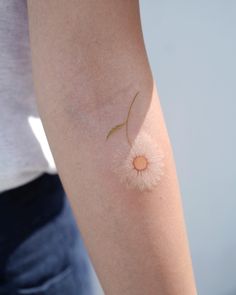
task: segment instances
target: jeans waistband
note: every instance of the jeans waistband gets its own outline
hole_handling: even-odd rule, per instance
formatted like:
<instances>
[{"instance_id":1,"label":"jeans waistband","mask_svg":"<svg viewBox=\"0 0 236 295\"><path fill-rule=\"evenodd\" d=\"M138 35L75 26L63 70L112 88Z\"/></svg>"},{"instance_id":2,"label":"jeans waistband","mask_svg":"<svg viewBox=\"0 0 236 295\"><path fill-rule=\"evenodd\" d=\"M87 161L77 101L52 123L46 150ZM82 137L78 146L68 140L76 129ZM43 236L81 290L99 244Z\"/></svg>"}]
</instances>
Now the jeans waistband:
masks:
<instances>
[{"instance_id":1,"label":"jeans waistband","mask_svg":"<svg viewBox=\"0 0 236 295\"><path fill-rule=\"evenodd\" d=\"M12 247L23 240L38 228L45 226L45 224L60 214L63 209L65 201L65 196L63 188L58 175L52 175L46 173L25 185L4 192L0 194L0 257L7 255L9 251L12 251Z\"/></svg>"}]
</instances>

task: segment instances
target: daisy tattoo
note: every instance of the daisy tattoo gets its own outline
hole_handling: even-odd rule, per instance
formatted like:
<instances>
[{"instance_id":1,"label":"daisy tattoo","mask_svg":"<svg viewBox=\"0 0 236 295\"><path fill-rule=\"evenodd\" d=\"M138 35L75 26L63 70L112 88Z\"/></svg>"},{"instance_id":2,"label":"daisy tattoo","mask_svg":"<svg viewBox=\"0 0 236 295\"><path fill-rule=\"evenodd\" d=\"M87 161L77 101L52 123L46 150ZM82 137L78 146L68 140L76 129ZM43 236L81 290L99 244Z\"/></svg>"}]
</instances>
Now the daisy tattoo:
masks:
<instances>
[{"instance_id":1,"label":"daisy tattoo","mask_svg":"<svg viewBox=\"0 0 236 295\"><path fill-rule=\"evenodd\" d=\"M122 147L119 147L115 152L112 163L112 170L118 175L121 182L126 184L130 188L135 188L141 191L153 189L158 183L160 179L163 174L163 160L164 156L159 147L146 132L143 131L138 134L133 143L132 144L130 140L128 134L128 121L130 116L130 112L136 98L139 92L137 92L133 99L129 108L126 120L122 123L117 125L111 129L107 135L106 140L115 132L123 127L127 128L126 129L126 137L130 148L127 156L124 156L124 151Z\"/></svg>"}]
</instances>

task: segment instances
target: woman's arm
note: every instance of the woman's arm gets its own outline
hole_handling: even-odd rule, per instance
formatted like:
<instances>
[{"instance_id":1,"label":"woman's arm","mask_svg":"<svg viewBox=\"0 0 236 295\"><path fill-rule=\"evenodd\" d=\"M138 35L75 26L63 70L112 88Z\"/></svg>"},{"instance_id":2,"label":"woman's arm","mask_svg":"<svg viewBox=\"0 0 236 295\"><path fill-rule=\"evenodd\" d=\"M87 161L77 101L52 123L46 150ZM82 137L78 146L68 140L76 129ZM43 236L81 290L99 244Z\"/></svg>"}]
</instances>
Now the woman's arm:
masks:
<instances>
[{"instance_id":1,"label":"woman's arm","mask_svg":"<svg viewBox=\"0 0 236 295\"><path fill-rule=\"evenodd\" d=\"M138 0L85 0L28 0L33 67L36 94L39 109L60 176L71 203L88 250L96 271L106 294L111 295L195 295L196 292L177 179L171 147L162 114L157 92L146 54L141 28Z\"/></svg>"}]
</instances>

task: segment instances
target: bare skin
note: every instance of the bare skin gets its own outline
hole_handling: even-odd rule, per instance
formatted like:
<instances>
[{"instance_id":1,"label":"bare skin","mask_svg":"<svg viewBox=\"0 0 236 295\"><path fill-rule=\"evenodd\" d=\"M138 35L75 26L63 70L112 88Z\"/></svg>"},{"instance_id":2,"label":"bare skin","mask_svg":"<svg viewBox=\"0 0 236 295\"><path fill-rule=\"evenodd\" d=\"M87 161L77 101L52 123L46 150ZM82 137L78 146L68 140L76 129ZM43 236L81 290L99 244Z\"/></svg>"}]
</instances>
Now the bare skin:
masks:
<instances>
[{"instance_id":1,"label":"bare skin","mask_svg":"<svg viewBox=\"0 0 236 295\"><path fill-rule=\"evenodd\" d=\"M197 295L196 290L179 189L171 146L162 113L156 86L152 76L145 49L140 21L138 0L86 0L28 0L34 80L38 106L43 123L56 163L58 171L71 203L86 246L105 293L111 295ZM131 145L141 132L145 132L164 152L164 160L163 174L157 185L151 190L141 191L124 186L110 168L117 147L123 155L128 154L131 148L127 141L127 127L117 129L107 140L108 134L112 127L125 121L133 98L138 93L129 115L128 138ZM137 169L145 169L147 163L144 158L137 158L134 163Z\"/></svg>"}]
</instances>

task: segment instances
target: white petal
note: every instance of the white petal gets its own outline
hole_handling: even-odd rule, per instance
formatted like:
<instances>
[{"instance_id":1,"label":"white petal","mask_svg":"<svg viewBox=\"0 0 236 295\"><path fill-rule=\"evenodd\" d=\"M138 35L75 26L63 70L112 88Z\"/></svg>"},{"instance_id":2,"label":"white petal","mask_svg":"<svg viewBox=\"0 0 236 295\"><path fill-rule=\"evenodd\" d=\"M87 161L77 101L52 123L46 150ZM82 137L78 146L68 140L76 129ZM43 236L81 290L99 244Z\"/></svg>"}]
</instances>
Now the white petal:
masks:
<instances>
[{"instance_id":1,"label":"white petal","mask_svg":"<svg viewBox=\"0 0 236 295\"><path fill-rule=\"evenodd\" d=\"M118 175L121 182L126 183L128 187L133 188L140 190L150 190L156 186L160 179L163 174L163 160L164 156L160 149L154 140L146 133L142 132L136 138L133 143L132 148L127 151L127 144L126 147L122 144L119 148L115 153L112 164L112 170ZM133 159L140 155L145 155L149 163L147 169L137 173L133 166Z\"/></svg>"}]
</instances>

